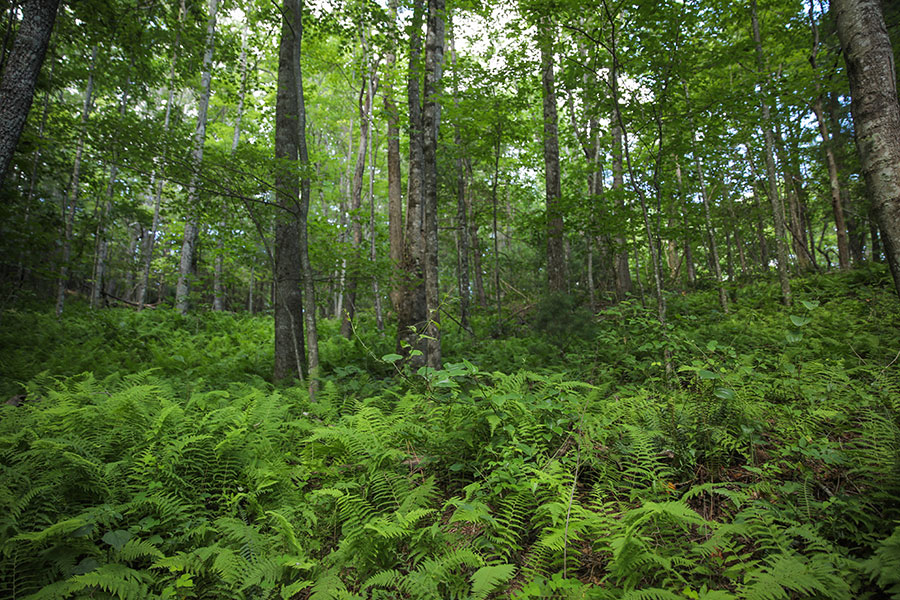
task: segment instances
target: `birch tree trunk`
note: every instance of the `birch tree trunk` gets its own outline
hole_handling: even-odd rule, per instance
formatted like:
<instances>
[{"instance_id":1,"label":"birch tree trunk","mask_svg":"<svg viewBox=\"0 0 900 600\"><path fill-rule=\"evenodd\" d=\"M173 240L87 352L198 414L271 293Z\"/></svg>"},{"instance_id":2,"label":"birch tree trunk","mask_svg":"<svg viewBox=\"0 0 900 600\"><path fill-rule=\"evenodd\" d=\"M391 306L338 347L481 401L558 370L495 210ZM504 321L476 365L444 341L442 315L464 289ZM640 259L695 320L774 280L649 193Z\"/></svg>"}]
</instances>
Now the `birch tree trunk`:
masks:
<instances>
[{"instance_id":1,"label":"birch tree trunk","mask_svg":"<svg viewBox=\"0 0 900 600\"><path fill-rule=\"evenodd\" d=\"M192 174L187 194L188 216L185 222L183 240L180 256L179 275L176 286L176 295L175 308L182 314L186 314L190 306L190 290L192 282L196 275L196 246L199 235L199 228L196 212L199 201L199 192L198 188L203 156L207 124L207 117L211 91L212 63L215 40L218 4L218 0L209 0L209 15L207 25L207 33L202 68L200 97L198 107L198 118L193 140L193 147L191 159Z\"/></svg>"},{"instance_id":2,"label":"birch tree trunk","mask_svg":"<svg viewBox=\"0 0 900 600\"><path fill-rule=\"evenodd\" d=\"M886 257L893 276L896 290L900 295L900 111L896 83L893 53L879 0L833 0L837 21L837 27L848 70L858 151L873 209L880 229Z\"/></svg>"}]
</instances>

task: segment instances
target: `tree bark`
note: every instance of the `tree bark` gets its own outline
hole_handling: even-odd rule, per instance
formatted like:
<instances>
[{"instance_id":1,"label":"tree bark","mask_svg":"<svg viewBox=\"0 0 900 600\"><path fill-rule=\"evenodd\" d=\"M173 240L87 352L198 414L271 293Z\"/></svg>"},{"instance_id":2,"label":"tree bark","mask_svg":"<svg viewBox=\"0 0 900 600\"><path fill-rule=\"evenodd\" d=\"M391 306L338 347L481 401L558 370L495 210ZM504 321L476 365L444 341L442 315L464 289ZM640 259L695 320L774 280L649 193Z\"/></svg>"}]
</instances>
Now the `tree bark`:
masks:
<instances>
[{"instance_id":1,"label":"tree bark","mask_svg":"<svg viewBox=\"0 0 900 600\"><path fill-rule=\"evenodd\" d=\"M833 0L837 21L838 32L847 65L852 101L852 109L858 150L867 188L881 233L885 254L894 279L896 291L900 294L900 105L898 101L893 52L879 0Z\"/></svg>"},{"instance_id":2,"label":"tree bark","mask_svg":"<svg viewBox=\"0 0 900 600\"><path fill-rule=\"evenodd\" d=\"M192 282L196 275L196 247L199 235L199 227L196 213L199 202L199 192L198 188L206 134L208 110L211 90L212 64L215 39L218 4L218 0L209 0L209 13L207 25L207 32L201 78L201 85L197 123L194 135L191 161L192 173L187 195L188 215L186 219L180 256L179 275L176 286L176 299L175 306L179 313L186 314L190 306L190 290Z\"/></svg>"},{"instance_id":3,"label":"tree bark","mask_svg":"<svg viewBox=\"0 0 900 600\"><path fill-rule=\"evenodd\" d=\"M388 122L387 145L388 193L388 205L390 258L392 267L392 284L390 294L393 310L398 313L402 293L401 283L402 279L400 271L403 253L403 217L400 144L399 112L393 96L392 76L387 78L388 84L384 88L384 107ZM392 46L385 56L385 68L390 74L396 65L396 54ZM392 23L396 23L397 11L397 0L390 0L389 5L392 17Z\"/></svg>"},{"instance_id":4,"label":"tree bark","mask_svg":"<svg viewBox=\"0 0 900 600\"><path fill-rule=\"evenodd\" d=\"M460 304L460 324L464 329L469 330L469 310L470 296L468 251L469 253L467 212L467 183L464 166L464 149L460 127L458 121L454 125L454 141L458 155L456 159L457 201L456 226L458 292ZM452 66L454 71L453 88L453 99L455 107L459 115L459 92L455 42L455 34L450 41Z\"/></svg>"},{"instance_id":5,"label":"tree bark","mask_svg":"<svg viewBox=\"0 0 900 600\"><path fill-rule=\"evenodd\" d=\"M370 92L372 73L367 72L360 91L358 108L360 117L360 135L351 187L349 214L351 233L352 251L355 258L354 262L358 266L362 247L362 224L360 212L362 204L362 190L365 171L370 125L370 116L373 98ZM357 276L358 268L351 270L352 275L346 283L345 305L340 333L349 339L352 335L352 322L355 316L357 289ZM364 52L366 52L364 39Z\"/></svg>"},{"instance_id":6,"label":"tree bark","mask_svg":"<svg viewBox=\"0 0 900 600\"><path fill-rule=\"evenodd\" d=\"M610 130L612 139L612 162L611 166L613 178L612 188L617 216L620 224L624 227L625 210L624 193L624 173L622 157L622 130L620 124L620 120L618 101L618 78L615 66L610 69L610 86L613 98ZM616 294L619 301L624 300L628 294L634 292L630 274L629 257L625 235L621 232L613 235L616 285Z\"/></svg>"},{"instance_id":7,"label":"tree bark","mask_svg":"<svg viewBox=\"0 0 900 600\"><path fill-rule=\"evenodd\" d=\"M440 92L444 45L444 22L445 0L428 0L428 25L426 34L423 121L423 213L425 237L425 285L427 314L426 337L426 365L437 370L442 367L441 350L440 303L438 273L438 215L437 192L437 145L441 113Z\"/></svg>"},{"instance_id":8,"label":"tree bark","mask_svg":"<svg viewBox=\"0 0 900 600\"><path fill-rule=\"evenodd\" d=\"M558 122L554 70L554 56L553 45L555 36L554 27L549 18L545 18L544 22L540 25L539 40L541 59L542 93L543 105L543 147L545 174L547 256L547 266L548 288L551 293L563 293L567 291L566 265L563 241L564 233L564 225L561 207L561 190L558 135Z\"/></svg>"},{"instance_id":9,"label":"tree bark","mask_svg":"<svg viewBox=\"0 0 900 600\"><path fill-rule=\"evenodd\" d=\"M299 138L299 91L296 40L300 9L299 0L283 0L276 104L275 145L276 170L275 175L276 200L279 208L276 218L274 259L275 353L273 379L277 381L293 378L303 382L302 364L304 360L302 295L300 290L302 266L300 259L300 237L298 224L301 211L299 203L300 188L297 169Z\"/></svg>"},{"instance_id":10,"label":"tree bark","mask_svg":"<svg viewBox=\"0 0 900 600\"><path fill-rule=\"evenodd\" d=\"M59 0L23 0L21 4L22 18L8 59L2 71L3 77L0 83L0 187L2 187L11 161L28 116L33 101L35 85L44 60L57 13Z\"/></svg>"},{"instance_id":11,"label":"tree bark","mask_svg":"<svg viewBox=\"0 0 900 600\"><path fill-rule=\"evenodd\" d=\"M407 86L409 121L409 156L406 218L401 268L403 275L401 286L402 293L398 307L398 353L408 358L409 364L413 367L423 366L426 349L422 335L428 318L426 305L424 265L425 245L423 206L424 181L423 127L420 87L420 78L422 74L422 43L420 33L424 11L423 0L415 0L413 4L413 15L410 33L409 75Z\"/></svg>"},{"instance_id":12,"label":"tree bark","mask_svg":"<svg viewBox=\"0 0 900 600\"><path fill-rule=\"evenodd\" d=\"M302 48L303 26L302 11L303 5L301 0L296 0L296 9L294 19L294 55L292 62L296 70L297 122L298 157L302 170L300 185L300 201L297 222L300 267L303 281L303 313L306 335L308 390L311 402L315 402L319 383L319 359L314 276L309 255L308 219L311 190L309 171L310 162L307 144L306 127L306 111L302 72Z\"/></svg>"},{"instance_id":13,"label":"tree bark","mask_svg":"<svg viewBox=\"0 0 900 600\"><path fill-rule=\"evenodd\" d=\"M757 67L760 87L759 98L762 116L762 127L765 144L766 168L768 183L768 191L773 210L776 240L777 266L782 295L782 302L786 305L791 306L791 291L788 270L788 254L785 242L785 225L782 201L778 191L774 157L774 137L769 106L766 97L766 89L769 83L768 78L765 73L765 62L762 47L757 12L756 0L751 0L751 16L753 33L756 49Z\"/></svg>"}]
</instances>

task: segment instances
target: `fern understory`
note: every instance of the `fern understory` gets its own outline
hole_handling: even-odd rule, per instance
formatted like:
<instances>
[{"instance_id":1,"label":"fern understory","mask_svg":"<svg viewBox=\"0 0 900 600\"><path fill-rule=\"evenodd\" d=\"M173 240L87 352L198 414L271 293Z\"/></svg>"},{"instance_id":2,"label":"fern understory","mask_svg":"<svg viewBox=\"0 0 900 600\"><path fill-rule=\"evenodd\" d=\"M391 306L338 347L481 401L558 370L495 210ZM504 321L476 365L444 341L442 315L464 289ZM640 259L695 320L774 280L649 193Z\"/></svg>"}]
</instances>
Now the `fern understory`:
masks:
<instances>
[{"instance_id":1,"label":"fern understory","mask_svg":"<svg viewBox=\"0 0 900 600\"><path fill-rule=\"evenodd\" d=\"M483 599L487 598L686 599L900 598L900 307L883 268L795 280L796 306L777 306L777 289L769 282L741 288L731 315L717 312L714 292L670 297L671 325L665 330L635 301L588 315L576 307L561 315L550 303L502 339L445 330L445 369L434 373L398 372L391 360L393 333L380 336L364 314L353 341L337 336L338 323L322 322L323 382L318 402L311 404L304 389L267 384L271 360L272 318L214 314L183 318L169 311L75 310L59 321L34 308L5 309L0 317L0 393L14 401L0 411L0 598L88 598ZM675 376L666 376L663 350L671 354ZM489 332L493 320L486 314L474 330Z\"/></svg>"}]
</instances>

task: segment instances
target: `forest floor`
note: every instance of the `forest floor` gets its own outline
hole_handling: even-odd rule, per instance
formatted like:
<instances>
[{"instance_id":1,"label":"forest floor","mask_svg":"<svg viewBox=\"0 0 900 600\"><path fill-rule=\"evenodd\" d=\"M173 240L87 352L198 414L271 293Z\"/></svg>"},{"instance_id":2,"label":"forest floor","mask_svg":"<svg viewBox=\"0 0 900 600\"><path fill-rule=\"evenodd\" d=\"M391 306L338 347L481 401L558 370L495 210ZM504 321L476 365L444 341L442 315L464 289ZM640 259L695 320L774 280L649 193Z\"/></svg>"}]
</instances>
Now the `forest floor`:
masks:
<instances>
[{"instance_id":1,"label":"forest floor","mask_svg":"<svg viewBox=\"0 0 900 600\"><path fill-rule=\"evenodd\" d=\"M304 387L269 384L272 361L273 318L211 312L183 317L170 310L69 308L60 321L44 306L5 308L0 315L0 429L0 598L258 598L335 599L626 598L657 599L900 598L900 305L883 266L793 279L795 306L782 307L775 283L763 281L740 287L729 315L719 310L713 290L668 297L670 323L665 329L635 300L592 313L563 299L547 300L494 336L489 313L474 318L474 336L445 323L443 371L412 373L393 362L395 332L379 333L368 315L361 315L352 341L339 336L337 321L320 322L323 374L317 402L311 403ZM665 349L674 374L666 376Z\"/></svg>"}]
</instances>

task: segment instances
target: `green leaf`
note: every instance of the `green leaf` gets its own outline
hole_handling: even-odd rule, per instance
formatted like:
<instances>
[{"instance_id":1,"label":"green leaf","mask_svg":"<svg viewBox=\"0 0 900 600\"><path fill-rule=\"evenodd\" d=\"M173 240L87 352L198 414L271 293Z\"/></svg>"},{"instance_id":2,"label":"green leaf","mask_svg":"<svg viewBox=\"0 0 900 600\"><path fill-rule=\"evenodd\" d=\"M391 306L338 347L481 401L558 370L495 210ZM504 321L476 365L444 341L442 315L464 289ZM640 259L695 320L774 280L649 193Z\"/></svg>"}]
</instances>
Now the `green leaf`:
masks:
<instances>
[{"instance_id":1,"label":"green leaf","mask_svg":"<svg viewBox=\"0 0 900 600\"><path fill-rule=\"evenodd\" d=\"M802 340L803 336L802 332L796 331L790 331L786 334L786 338L789 343L796 343Z\"/></svg>"},{"instance_id":2,"label":"green leaf","mask_svg":"<svg viewBox=\"0 0 900 600\"><path fill-rule=\"evenodd\" d=\"M403 358L401 355L392 353L382 356L383 361L391 364L395 363Z\"/></svg>"},{"instance_id":3,"label":"green leaf","mask_svg":"<svg viewBox=\"0 0 900 600\"><path fill-rule=\"evenodd\" d=\"M130 532L123 530L116 530L114 531L109 531L102 536L102 540L118 551L122 549L127 542L131 539L132 535Z\"/></svg>"},{"instance_id":4,"label":"green leaf","mask_svg":"<svg viewBox=\"0 0 900 600\"><path fill-rule=\"evenodd\" d=\"M726 400L734 400L735 396L734 391L730 389L726 388L717 388L714 393L716 397Z\"/></svg>"},{"instance_id":5,"label":"green leaf","mask_svg":"<svg viewBox=\"0 0 900 600\"><path fill-rule=\"evenodd\" d=\"M800 316L794 315L790 315L790 319L795 326L800 327L807 325L812 320L811 317Z\"/></svg>"},{"instance_id":6,"label":"green leaf","mask_svg":"<svg viewBox=\"0 0 900 600\"><path fill-rule=\"evenodd\" d=\"M702 380L718 379L720 377L717 373L704 369L698 371L699 378Z\"/></svg>"},{"instance_id":7,"label":"green leaf","mask_svg":"<svg viewBox=\"0 0 900 600\"><path fill-rule=\"evenodd\" d=\"M811 310L819 306L819 301L812 301L802 300L801 302L804 306L806 309Z\"/></svg>"}]
</instances>

